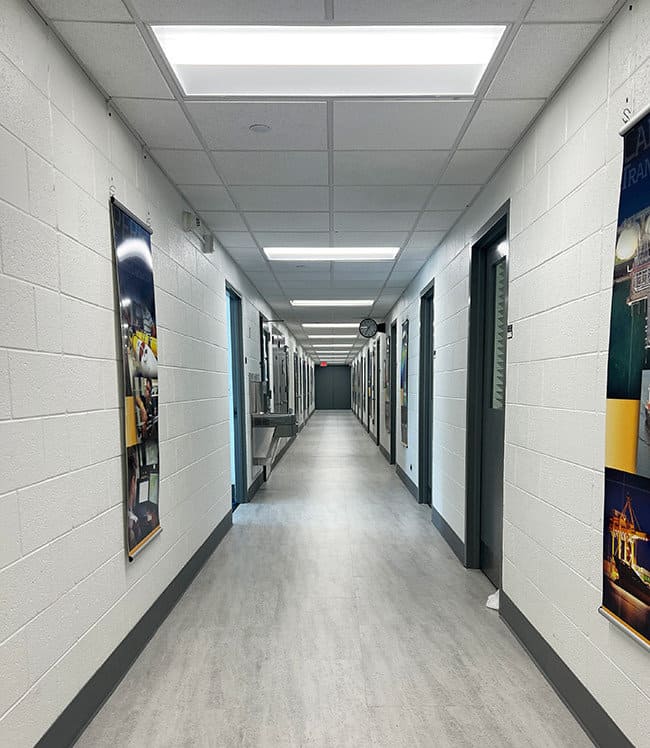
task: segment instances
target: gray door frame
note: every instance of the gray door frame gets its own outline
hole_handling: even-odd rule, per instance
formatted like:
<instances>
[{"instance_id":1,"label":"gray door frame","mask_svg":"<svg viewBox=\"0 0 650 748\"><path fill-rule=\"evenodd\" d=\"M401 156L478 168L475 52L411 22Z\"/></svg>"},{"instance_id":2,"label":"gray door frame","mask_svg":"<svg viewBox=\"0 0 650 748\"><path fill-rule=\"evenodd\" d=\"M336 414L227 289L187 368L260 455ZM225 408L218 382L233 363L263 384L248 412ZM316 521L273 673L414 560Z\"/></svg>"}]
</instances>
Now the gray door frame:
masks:
<instances>
[{"instance_id":1,"label":"gray door frame","mask_svg":"<svg viewBox=\"0 0 650 748\"><path fill-rule=\"evenodd\" d=\"M432 505L432 457L433 435L433 399L434 349L434 291L435 279L420 294L420 306L419 389L418 460L418 502ZM421 449L424 444L427 450Z\"/></svg>"},{"instance_id":2,"label":"gray door frame","mask_svg":"<svg viewBox=\"0 0 650 748\"><path fill-rule=\"evenodd\" d=\"M396 422L397 404L397 374L396 370L397 364L397 319L391 323L390 332L391 343L390 346L390 377L389 381L390 391L390 439L389 464L396 464L396 442L397 426Z\"/></svg>"},{"instance_id":3,"label":"gray door frame","mask_svg":"<svg viewBox=\"0 0 650 748\"><path fill-rule=\"evenodd\" d=\"M465 567L470 568L481 568L480 540L481 528L483 417L484 398L483 385L483 368L485 352L484 317L487 258L486 252L500 236L509 237L509 201L507 201L477 233L472 241L470 264L470 296L466 420L466 500L465 523ZM510 257L506 256L506 277L509 277L508 266ZM506 319L507 315L507 302L506 298Z\"/></svg>"},{"instance_id":4,"label":"gray door frame","mask_svg":"<svg viewBox=\"0 0 650 748\"><path fill-rule=\"evenodd\" d=\"M233 413L235 444L231 446L235 451L235 479L234 502L243 503L248 501L246 430L245 381L245 361L243 343L242 297L233 287L226 283L226 303L231 304L230 313L230 338L232 349L230 353L230 359L234 366L232 374L233 388Z\"/></svg>"}]
</instances>

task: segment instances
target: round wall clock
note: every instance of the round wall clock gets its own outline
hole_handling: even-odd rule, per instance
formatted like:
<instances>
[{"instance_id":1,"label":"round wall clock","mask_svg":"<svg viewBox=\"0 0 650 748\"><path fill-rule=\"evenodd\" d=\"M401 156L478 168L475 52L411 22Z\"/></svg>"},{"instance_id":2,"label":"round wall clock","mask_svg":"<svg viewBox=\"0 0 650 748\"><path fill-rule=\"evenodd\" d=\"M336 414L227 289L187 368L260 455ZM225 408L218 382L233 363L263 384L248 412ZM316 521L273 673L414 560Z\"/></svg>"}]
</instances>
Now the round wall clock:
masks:
<instances>
[{"instance_id":1,"label":"round wall clock","mask_svg":"<svg viewBox=\"0 0 650 748\"><path fill-rule=\"evenodd\" d=\"M378 327L377 323L374 319L370 318L365 318L360 322L359 327L359 333L365 338L374 338L378 331Z\"/></svg>"}]
</instances>

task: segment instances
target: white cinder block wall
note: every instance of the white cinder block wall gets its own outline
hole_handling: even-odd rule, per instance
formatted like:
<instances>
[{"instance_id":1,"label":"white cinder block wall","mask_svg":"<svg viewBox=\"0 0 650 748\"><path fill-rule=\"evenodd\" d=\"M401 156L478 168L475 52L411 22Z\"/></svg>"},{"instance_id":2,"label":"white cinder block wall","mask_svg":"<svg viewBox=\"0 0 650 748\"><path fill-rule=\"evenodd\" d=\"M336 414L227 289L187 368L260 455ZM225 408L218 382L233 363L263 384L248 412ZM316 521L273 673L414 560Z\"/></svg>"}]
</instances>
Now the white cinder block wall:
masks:
<instances>
[{"instance_id":1,"label":"white cinder block wall","mask_svg":"<svg viewBox=\"0 0 650 748\"><path fill-rule=\"evenodd\" d=\"M243 294L245 345L249 371L259 373L258 311L276 317L227 254L205 257L179 225L183 202L115 115L110 114L103 99L27 4L19 0L4 0L0 5L0 710L0 745L18 748L34 744L230 510L225 280ZM161 535L130 565L124 551L121 419L118 396L121 372L117 361L113 271L108 208L109 188L136 214L151 221L161 359ZM249 442L249 481L254 479Z\"/></svg>"},{"instance_id":2,"label":"white cinder block wall","mask_svg":"<svg viewBox=\"0 0 650 748\"><path fill-rule=\"evenodd\" d=\"M622 158L622 108L638 111L650 103L650 0L640 0L624 6L489 184L434 253L388 316L387 326L408 316L411 322L409 441L417 426L418 309L420 292L435 278L434 473L433 504L460 537L464 539L466 387L470 240L504 202L510 200L510 259L509 320L515 328L508 350L504 517L504 590L636 746L647 745L650 732L650 669L647 652L597 614L601 597L603 509L604 421L609 320L617 211ZM417 483L417 454L398 447L398 463L406 472L412 462Z\"/></svg>"}]
</instances>

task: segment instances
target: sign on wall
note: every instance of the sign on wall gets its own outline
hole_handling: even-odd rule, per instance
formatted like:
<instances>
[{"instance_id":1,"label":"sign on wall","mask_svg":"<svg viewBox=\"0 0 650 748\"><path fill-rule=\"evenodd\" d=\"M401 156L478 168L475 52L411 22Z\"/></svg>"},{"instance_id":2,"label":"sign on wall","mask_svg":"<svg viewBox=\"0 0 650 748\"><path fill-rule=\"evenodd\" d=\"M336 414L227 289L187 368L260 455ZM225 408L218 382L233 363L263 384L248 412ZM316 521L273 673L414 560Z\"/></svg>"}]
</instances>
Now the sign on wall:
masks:
<instances>
[{"instance_id":1,"label":"sign on wall","mask_svg":"<svg viewBox=\"0 0 650 748\"><path fill-rule=\"evenodd\" d=\"M125 509L127 550L130 561L161 529L159 518L158 346L150 230L112 198L111 203L112 234L120 311L121 349L123 372L124 404L124 431L126 451L126 486Z\"/></svg>"},{"instance_id":2,"label":"sign on wall","mask_svg":"<svg viewBox=\"0 0 650 748\"><path fill-rule=\"evenodd\" d=\"M607 384L605 485L603 561L603 601L601 612L650 647L650 330L648 317L650 292L650 115L646 115L624 134L624 156L615 251Z\"/></svg>"},{"instance_id":3,"label":"sign on wall","mask_svg":"<svg viewBox=\"0 0 650 748\"><path fill-rule=\"evenodd\" d=\"M409 322L408 319L403 322L402 327L401 353L400 362L400 393L401 427L401 441L404 446L408 446L408 357L409 335Z\"/></svg>"}]
</instances>

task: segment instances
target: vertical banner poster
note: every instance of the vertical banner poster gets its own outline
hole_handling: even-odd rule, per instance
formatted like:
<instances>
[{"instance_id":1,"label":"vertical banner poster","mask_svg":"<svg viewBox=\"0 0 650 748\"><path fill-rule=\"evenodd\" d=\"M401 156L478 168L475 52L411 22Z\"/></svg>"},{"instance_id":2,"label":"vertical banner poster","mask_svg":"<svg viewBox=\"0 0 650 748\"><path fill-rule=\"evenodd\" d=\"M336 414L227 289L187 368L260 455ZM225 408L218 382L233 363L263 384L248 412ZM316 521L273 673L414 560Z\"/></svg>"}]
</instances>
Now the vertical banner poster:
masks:
<instances>
[{"instance_id":1,"label":"vertical banner poster","mask_svg":"<svg viewBox=\"0 0 650 748\"><path fill-rule=\"evenodd\" d=\"M646 647L650 647L650 332L648 316L648 301L650 294L650 114L629 128L624 136L624 162L622 175L614 265L607 385L605 483L603 558L603 600L601 612L622 627Z\"/></svg>"},{"instance_id":2,"label":"vertical banner poster","mask_svg":"<svg viewBox=\"0 0 650 748\"><path fill-rule=\"evenodd\" d=\"M386 335L384 371L384 381L385 423L385 429L390 434L391 426L390 399L390 381L391 375L390 366L391 354L390 350L391 342L390 335Z\"/></svg>"},{"instance_id":3,"label":"vertical banner poster","mask_svg":"<svg viewBox=\"0 0 650 748\"><path fill-rule=\"evenodd\" d=\"M402 327L401 352L400 359L400 400L401 422L401 441L404 446L408 446L408 357L409 335L409 322L408 319L403 322Z\"/></svg>"},{"instance_id":4,"label":"vertical banner poster","mask_svg":"<svg viewBox=\"0 0 650 748\"><path fill-rule=\"evenodd\" d=\"M150 230L115 200L111 200L112 235L116 269L120 316L121 350L123 371L124 429L126 452L126 490L125 505L127 551L130 560L161 530L159 518L158 359L157 331Z\"/></svg>"}]
</instances>

